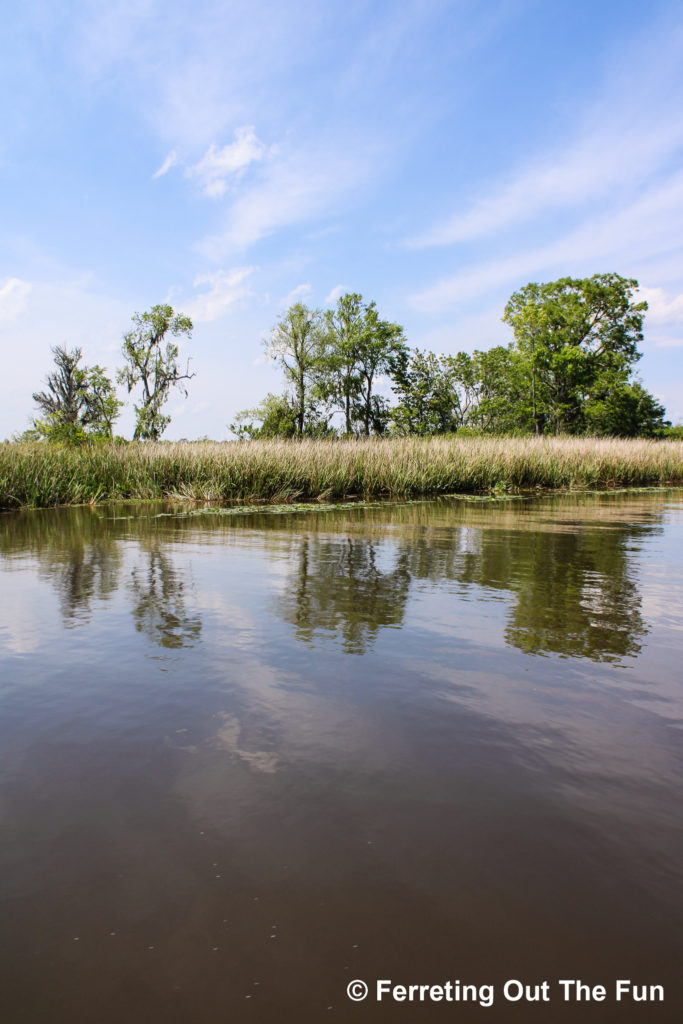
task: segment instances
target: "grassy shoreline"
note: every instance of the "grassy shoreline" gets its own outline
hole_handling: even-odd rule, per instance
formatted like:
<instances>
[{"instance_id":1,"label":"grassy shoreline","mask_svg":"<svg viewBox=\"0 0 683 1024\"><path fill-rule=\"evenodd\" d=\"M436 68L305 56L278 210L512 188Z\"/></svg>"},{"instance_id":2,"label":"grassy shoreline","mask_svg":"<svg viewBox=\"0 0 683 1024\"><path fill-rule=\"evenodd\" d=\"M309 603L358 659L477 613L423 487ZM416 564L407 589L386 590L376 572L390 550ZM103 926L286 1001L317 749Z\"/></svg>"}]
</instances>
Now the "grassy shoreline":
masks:
<instances>
[{"instance_id":1,"label":"grassy shoreline","mask_svg":"<svg viewBox=\"0 0 683 1024\"><path fill-rule=\"evenodd\" d=\"M424 497L454 493L471 494L570 489L574 490L683 484L683 443L671 441L571 438L410 438L401 439L220 442L147 443L62 448L48 444L10 443L0 444L0 508L41 507L111 501L179 498L205 502L252 502L335 501L343 498Z\"/></svg>"}]
</instances>

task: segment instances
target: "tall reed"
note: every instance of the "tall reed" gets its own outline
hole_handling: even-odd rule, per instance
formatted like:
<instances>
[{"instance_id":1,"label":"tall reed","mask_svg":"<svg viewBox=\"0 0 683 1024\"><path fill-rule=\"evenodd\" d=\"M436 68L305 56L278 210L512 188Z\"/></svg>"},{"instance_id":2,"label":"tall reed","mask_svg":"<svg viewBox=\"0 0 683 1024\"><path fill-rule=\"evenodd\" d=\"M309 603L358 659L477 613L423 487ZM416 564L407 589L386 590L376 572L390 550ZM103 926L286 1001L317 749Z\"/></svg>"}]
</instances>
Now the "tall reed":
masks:
<instances>
[{"instance_id":1,"label":"tall reed","mask_svg":"<svg viewBox=\"0 0 683 1024\"><path fill-rule=\"evenodd\" d=\"M7 443L0 445L0 507L6 509L24 506L39 507L114 500L178 497L211 502L335 500L344 497L413 497L427 495L568 488L575 489L683 484L683 445L678 441L560 438L402 438L398 439L151 443L63 448L44 443Z\"/></svg>"}]
</instances>

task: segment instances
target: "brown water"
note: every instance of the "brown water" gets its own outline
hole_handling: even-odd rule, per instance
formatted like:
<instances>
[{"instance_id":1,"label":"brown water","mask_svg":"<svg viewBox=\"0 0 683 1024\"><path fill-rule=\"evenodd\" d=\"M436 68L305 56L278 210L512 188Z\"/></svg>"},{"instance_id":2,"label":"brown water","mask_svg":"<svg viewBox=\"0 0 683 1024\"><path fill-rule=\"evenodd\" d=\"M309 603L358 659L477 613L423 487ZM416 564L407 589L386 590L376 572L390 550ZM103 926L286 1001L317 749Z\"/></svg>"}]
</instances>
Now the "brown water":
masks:
<instances>
[{"instance_id":1,"label":"brown water","mask_svg":"<svg viewBox=\"0 0 683 1024\"><path fill-rule=\"evenodd\" d=\"M683 925L683 495L667 493L484 503L449 501L287 515L178 514L150 506L32 512L0 517L1 687L0 752L2 1021L57 1024L372 1021L679 1021L683 1015L681 964ZM376 999L377 978L400 984L493 986L464 1001L414 1002ZM616 979L664 987L664 1002L615 1001ZM560 978L606 986L604 1002L564 1002ZM506 1001L502 986L512 978L532 986L548 981L547 1002ZM364 1002L351 1002L345 988L358 978L372 990Z\"/></svg>"}]
</instances>

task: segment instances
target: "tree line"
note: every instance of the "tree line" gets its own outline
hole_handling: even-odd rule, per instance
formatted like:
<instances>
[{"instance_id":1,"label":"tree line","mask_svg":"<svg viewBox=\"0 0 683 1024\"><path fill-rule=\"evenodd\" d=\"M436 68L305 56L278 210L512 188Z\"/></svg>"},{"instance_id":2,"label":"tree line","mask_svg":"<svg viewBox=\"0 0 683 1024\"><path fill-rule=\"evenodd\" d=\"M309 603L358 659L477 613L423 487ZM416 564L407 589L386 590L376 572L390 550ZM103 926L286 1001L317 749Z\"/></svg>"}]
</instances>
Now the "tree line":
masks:
<instances>
[{"instance_id":1,"label":"tree line","mask_svg":"<svg viewBox=\"0 0 683 1024\"><path fill-rule=\"evenodd\" d=\"M429 435L454 433L463 429L495 433L578 434L626 436L656 436L669 427L663 408L634 375L647 303L636 301L637 281L614 274L602 274L584 279L565 278L546 284L530 283L509 297L502 320L514 330L510 345L448 355L408 348L402 327L380 317L374 302L366 303L358 293L342 294L334 308L323 312L296 302L281 316L266 343L267 353L282 369L284 386L281 394L268 394L257 408L240 412L231 428L239 437L295 437L331 435Z\"/></svg>"},{"instance_id":2,"label":"tree line","mask_svg":"<svg viewBox=\"0 0 683 1024\"><path fill-rule=\"evenodd\" d=\"M510 345L447 355L409 348L401 325L381 318L375 304L352 292L340 296L333 308L322 311L297 302L281 315L265 343L268 357L279 366L284 380L280 394L269 393L256 408L239 412L230 428L238 438L415 435L451 434L465 429L478 432L660 437L670 426L662 407L635 375L647 303L636 299L638 282L610 272L583 279L565 278L542 284L530 283L512 295L505 306L503 321L513 329ZM162 410L174 386L186 392L186 382L195 375L179 365L177 338L191 338L192 321L167 305L156 305L148 312L133 315L133 328L123 336L123 365L116 378L129 392L139 389L134 439L158 441L171 419ZM81 349L53 348L56 369L48 376L45 390L32 395L42 414L34 421L34 435L60 440L110 438L121 407L114 385L100 366L81 366Z\"/></svg>"}]
</instances>

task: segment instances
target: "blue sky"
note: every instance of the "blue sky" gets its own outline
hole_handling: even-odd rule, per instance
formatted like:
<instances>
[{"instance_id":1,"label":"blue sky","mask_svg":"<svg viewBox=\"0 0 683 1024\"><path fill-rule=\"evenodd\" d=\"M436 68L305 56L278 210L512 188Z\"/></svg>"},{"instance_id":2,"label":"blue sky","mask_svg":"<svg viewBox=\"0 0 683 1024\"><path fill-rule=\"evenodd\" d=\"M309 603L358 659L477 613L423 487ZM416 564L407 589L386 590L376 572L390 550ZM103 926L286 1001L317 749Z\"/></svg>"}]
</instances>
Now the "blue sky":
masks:
<instances>
[{"instance_id":1,"label":"blue sky","mask_svg":"<svg viewBox=\"0 0 683 1024\"><path fill-rule=\"evenodd\" d=\"M234 414L280 386L277 371L263 360L263 340L284 308L297 299L322 308L345 289L375 300L382 315L404 325L409 344L442 352L485 348L511 340L500 319L507 296L527 282L612 271L637 279L650 306L639 373L676 422L683 417L683 11L678 4L536 0L341 2L74 0L67 6L27 0L4 11L0 55L0 81L5 99L0 127L0 342L9 372L1 383L0 438L27 427L35 411L30 397L51 367L51 345L80 345L88 363L98 362L114 372L131 315L165 301L194 318L195 330L183 351L196 371L187 399L175 396L167 437L226 437ZM118 428L130 437L133 415L128 407Z\"/></svg>"}]
</instances>

